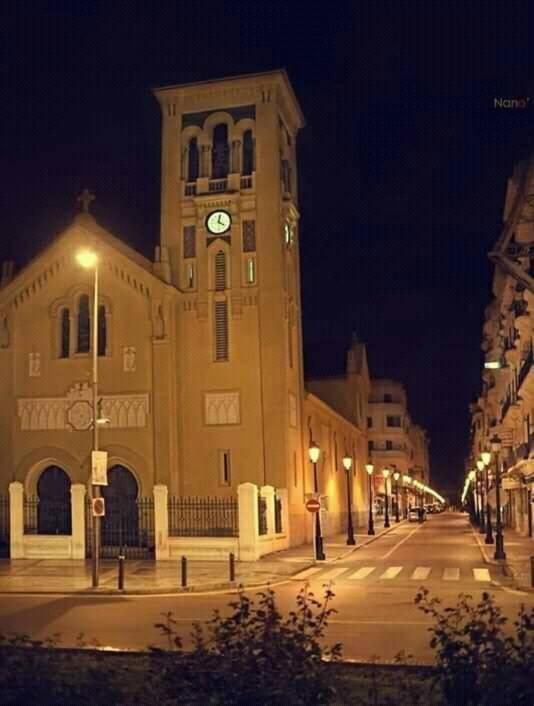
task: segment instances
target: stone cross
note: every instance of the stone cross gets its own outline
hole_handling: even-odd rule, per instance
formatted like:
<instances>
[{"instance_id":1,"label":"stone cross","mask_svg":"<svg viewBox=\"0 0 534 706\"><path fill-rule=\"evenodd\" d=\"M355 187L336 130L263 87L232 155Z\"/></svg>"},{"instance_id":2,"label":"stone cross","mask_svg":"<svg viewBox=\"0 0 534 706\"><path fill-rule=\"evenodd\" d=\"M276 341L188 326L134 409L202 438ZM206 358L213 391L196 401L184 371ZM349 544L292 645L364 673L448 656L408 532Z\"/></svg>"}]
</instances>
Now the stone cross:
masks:
<instances>
[{"instance_id":1,"label":"stone cross","mask_svg":"<svg viewBox=\"0 0 534 706\"><path fill-rule=\"evenodd\" d=\"M89 213L90 204L95 199L95 195L91 193L88 189L84 189L81 194L77 197L77 201L82 204L82 212Z\"/></svg>"}]
</instances>

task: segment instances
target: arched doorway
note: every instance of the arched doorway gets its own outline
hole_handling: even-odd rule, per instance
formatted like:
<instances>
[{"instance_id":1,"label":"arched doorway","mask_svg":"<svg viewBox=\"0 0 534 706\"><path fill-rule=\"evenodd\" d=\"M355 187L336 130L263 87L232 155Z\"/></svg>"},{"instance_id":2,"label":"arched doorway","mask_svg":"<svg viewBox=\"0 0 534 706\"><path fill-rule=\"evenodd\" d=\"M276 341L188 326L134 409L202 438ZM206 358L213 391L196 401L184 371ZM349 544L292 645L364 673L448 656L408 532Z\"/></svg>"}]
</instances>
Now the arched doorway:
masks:
<instances>
[{"instance_id":1,"label":"arched doorway","mask_svg":"<svg viewBox=\"0 0 534 706\"><path fill-rule=\"evenodd\" d=\"M103 557L116 558L121 548L124 554L129 558L149 558L154 551L153 522L153 503L151 499L140 498L138 484L133 474L125 467L121 465L116 465L108 470L108 485L102 487L102 494L105 500L105 515L102 522L101 545Z\"/></svg>"},{"instance_id":2,"label":"arched doorway","mask_svg":"<svg viewBox=\"0 0 534 706\"><path fill-rule=\"evenodd\" d=\"M44 470L39 478L37 485L38 502L37 507L37 534L52 534L71 535L71 517L70 478L64 470L56 466L49 466Z\"/></svg>"}]
</instances>

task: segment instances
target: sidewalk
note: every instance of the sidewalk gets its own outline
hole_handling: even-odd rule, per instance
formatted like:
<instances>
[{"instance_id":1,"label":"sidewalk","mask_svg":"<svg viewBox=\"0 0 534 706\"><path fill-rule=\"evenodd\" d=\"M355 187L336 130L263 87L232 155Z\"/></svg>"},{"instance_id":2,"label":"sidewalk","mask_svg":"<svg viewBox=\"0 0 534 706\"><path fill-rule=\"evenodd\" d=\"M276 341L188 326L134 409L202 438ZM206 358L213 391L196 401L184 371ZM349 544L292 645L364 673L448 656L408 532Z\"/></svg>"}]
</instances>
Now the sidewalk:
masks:
<instances>
[{"instance_id":1,"label":"sidewalk","mask_svg":"<svg viewBox=\"0 0 534 706\"><path fill-rule=\"evenodd\" d=\"M230 581L228 562L189 561L187 565L187 587L181 587L181 560L159 562L144 560L125 560L124 590L118 590L118 562L114 560L100 560L99 588L95 589L91 587L92 565L90 560L39 560L35 559L19 560L0 560L0 594L77 594L157 594L233 590L241 585L248 590L268 585L276 586L313 563L313 546L309 544L268 555L255 562L235 562L235 581ZM324 549L327 558L326 563L340 559L397 527L396 522L388 529L376 528L376 535L370 537L366 534L356 535L356 546L346 546L346 534L325 538Z\"/></svg>"},{"instance_id":2,"label":"sidewalk","mask_svg":"<svg viewBox=\"0 0 534 706\"><path fill-rule=\"evenodd\" d=\"M506 556L504 562L498 561L494 559L495 544L491 545L485 545L483 535L478 534L478 528L473 525L473 528L479 539L482 552L487 562L496 565L502 565L505 573L513 578L518 588L525 590L530 590L534 591L531 581L530 556L534 556L534 539L520 535L513 529L507 527L503 528L504 543L504 549Z\"/></svg>"}]
</instances>

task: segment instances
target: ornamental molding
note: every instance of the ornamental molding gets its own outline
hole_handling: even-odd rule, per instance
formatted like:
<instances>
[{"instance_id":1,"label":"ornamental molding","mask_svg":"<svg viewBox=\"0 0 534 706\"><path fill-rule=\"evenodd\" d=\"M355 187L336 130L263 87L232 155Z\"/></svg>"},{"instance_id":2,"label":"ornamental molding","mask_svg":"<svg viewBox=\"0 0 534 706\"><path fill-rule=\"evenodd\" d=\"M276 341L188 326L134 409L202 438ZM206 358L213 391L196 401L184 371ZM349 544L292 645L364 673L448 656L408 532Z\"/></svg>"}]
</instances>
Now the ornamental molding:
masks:
<instances>
[{"instance_id":1,"label":"ornamental molding","mask_svg":"<svg viewBox=\"0 0 534 706\"><path fill-rule=\"evenodd\" d=\"M208 392L204 393L204 403L205 425L219 425L240 424L240 393L237 391L228 391L226 392Z\"/></svg>"},{"instance_id":2,"label":"ornamental molding","mask_svg":"<svg viewBox=\"0 0 534 706\"><path fill-rule=\"evenodd\" d=\"M17 408L21 431L60 430L80 430L92 428L92 392L90 386L86 383L80 383L72 387L65 397L45 398L18 398L17 403ZM140 394L127 394L103 395L99 396L101 416L110 420L101 429L146 428L149 411L149 393ZM86 402L90 411L86 425L82 421L78 408L81 402ZM76 424L72 423L76 417Z\"/></svg>"}]
</instances>

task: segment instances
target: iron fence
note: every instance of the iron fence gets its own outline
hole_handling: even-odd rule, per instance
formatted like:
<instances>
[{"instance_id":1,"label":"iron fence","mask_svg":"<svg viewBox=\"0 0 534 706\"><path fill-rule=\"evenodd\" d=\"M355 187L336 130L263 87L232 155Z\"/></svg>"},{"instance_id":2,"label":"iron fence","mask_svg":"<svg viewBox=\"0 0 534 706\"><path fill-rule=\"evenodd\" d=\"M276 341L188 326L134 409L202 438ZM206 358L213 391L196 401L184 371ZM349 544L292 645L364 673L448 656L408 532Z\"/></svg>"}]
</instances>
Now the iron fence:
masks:
<instances>
[{"instance_id":1,"label":"iron fence","mask_svg":"<svg viewBox=\"0 0 534 706\"><path fill-rule=\"evenodd\" d=\"M259 495L258 496L258 527L259 535L266 535L268 530L267 523L267 506L266 499Z\"/></svg>"},{"instance_id":2,"label":"iron fence","mask_svg":"<svg viewBox=\"0 0 534 706\"><path fill-rule=\"evenodd\" d=\"M274 505L275 515L275 533L278 534L282 533L283 529L282 520L282 502L281 498L275 495L275 501Z\"/></svg>"},{"instance_id":3,"label":"iron fence","mask_svg":"<svg viewBox=\"0 0 534 706\"><path fill-rule=\"evenodd\" d=\"M0 496L0 557L2 558L9 557L10 541L10 513L9 496Z\"/></svg>"},{"instance_id":4,"label":"iron fence","mask_svg":"<svg viewBox=\"0 0 534 706\"><path fill-rule=\"evenodd\" d=\"M238 504L236 498L200 497L168 497L169 536L202 537L238 537Z\"/></svg>"},{"instance_id":5,"label":"iron fence","mask_svg":"<svg viewBox=\"0 0 534 706\"><path fill-rule=\"evenodd\" d=\"M105 515L101 520L101 536L100 557L105 558L116 558L121 552L127 559L147 559L155 557L154 504L153 498L136 498L132 496L113 496L105 498ZM91 501L89 498L86 507L86 556L92 556L93 521Z\"/></svg>"},{"instance_id":6,"label":"iron fence","mask_svg":"<svg viewBox=\"0 0 534 706\"><path fill-rule=\"evenodd\" d=\"M24 499L24 534L30 534L53 535L70 535L72 531L71 522L71 506L70 499L59 500L55 500L33 496L26 496Z\"/></svg>"}]
</instances>

